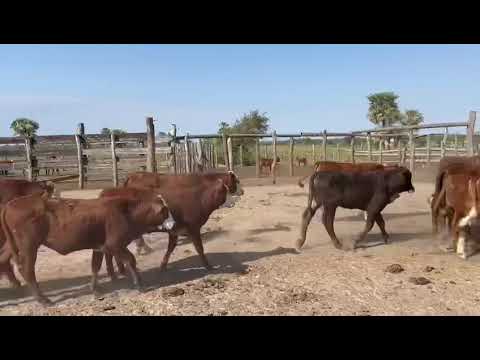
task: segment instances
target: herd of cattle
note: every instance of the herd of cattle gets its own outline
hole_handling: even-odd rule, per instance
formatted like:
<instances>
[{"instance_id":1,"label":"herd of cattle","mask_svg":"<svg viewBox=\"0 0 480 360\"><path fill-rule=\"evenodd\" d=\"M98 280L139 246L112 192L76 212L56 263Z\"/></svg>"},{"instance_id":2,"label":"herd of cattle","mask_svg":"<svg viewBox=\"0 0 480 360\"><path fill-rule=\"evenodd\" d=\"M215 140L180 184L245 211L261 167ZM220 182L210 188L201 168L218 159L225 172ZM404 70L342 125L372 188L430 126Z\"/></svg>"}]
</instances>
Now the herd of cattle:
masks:
<instances>
[{"instance_id":1,"label":"herd of cattle","mask_svg":"<svg viewBox=\"0 0 480 360\"><path fill-rule=\"evenodd\" d=\"M89 200L65 199L55 197L53 184L46 181L33 182L9 179L0 180L0 273L6 275L12 287L19 287L20 283L14 274L12 262L16 264L19 271L37 301L43 304L51 303L39 288L35 273L35 264L39 247L43 245L63 255L80 250L93 249L91 265L92 272L91 287L94 294L98 295L98 276L104 257L108 274L112 281L117 278L113 263L114 258L120 274L129 274L135 287L141 291L143 287L140 275L137 270L135 257L127 247L134 240L138 251L150 251L143 238L144 234L155 232L168 232L168 247L160 266L164 271L180 236L186 235L191 239L204 267L212 269L204 253L200 229L216 209L232 207L244 193L237 176L231 171L226 173L175 175L140 172L129 174L123 187L102 190L98 198ZM322 220L335 248L347 250L353 249L364 239L375 223L379 226L386 244L389 238L381 211L405 192L415 192L410 171L402 166L388 166L370 163L353 164L322 161L315 164L314 171L309 180L308 203L301 217L300 238L295 242L298 251L305 242L309 223L317 210L323 208ZM480 184L480 156L470 157L446 157L440 162L434 192L429 201L431 205L433 232L437 234L439 222L451 235L452 245L461 257L466 258L476 250L476 241L480 234L480 218L478 206L478 188ZM346 244L337 238L333 225L337 207L362 210L365 215L365 228L357 239ZM298 184L303 187L304 177Z\"/></svg>"}]
</instances>

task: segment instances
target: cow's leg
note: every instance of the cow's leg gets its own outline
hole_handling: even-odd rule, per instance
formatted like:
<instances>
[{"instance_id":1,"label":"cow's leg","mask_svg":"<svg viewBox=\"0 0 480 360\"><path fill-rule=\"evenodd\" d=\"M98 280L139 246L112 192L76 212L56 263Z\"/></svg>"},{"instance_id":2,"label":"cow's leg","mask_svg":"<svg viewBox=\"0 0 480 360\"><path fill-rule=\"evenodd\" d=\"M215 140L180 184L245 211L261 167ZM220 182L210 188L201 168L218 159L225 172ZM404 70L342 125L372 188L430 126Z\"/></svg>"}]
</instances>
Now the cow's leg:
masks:
<instances>
[{"instance_id":1,"label":"cow's leg","mask_svg":"<svg viewBox=\"0 0 480 360\"><path fill-rule=\"evenodd\" d=\"M120 248L116 249L112 252L115 258L118 258L125 266L129 272L131 276L134 287L141 291L143 290L143 287L141 279L136 267L136 261L134 255L126 248Z\"/></svg>"},{"instance_id":2,"label":"cow's leg","mask_svg":"<svg viewBox=\"0 0 480 360\"><path fill-rule=\"evenodd\" d=\"M29 286L34 297L40 304L45 305L51 305L52 303L41 291L37 282L35 272L35 266L37 254L38 247L33 246L29 246L21 251L18 257L19 264L18 265L20 271L25 281Z\"/></svg>"},{"instance_id":3,"label":"cow's leg","mask_svg":"<svg viewBox=\"0 0 480 360\"><path fill-rule=\"evenodd\" d=\"M324 210L322 218L322 221L328 233L335 248L340 249L342 248L342 244L337 237L334 230L334 221L336 210L336 206L326 205L324 205Z\"/></svg>"},{"instance_id":4,"label":"cow's leg","mask_svg":"<svg viewBox=\"0 0 480 360\"><path fill-rule=\"evenodd\" d=\"M381 230L385 245L386 244L388 243L389 235L386 231L385 226L385 222L380 212L375 219L376 222L380 229Z\"/></svg>"},{"instance_id":5,"label":"cow's leg","mask_svg":"<svg viewBox=\"0 0 480 360\"><path fill-rule=\"evenodd\" d=\"M118 280L113 265L113 257L111 254L105 253L104 256L105 256L105 260L107 273L113 283L114 282Z\"/></svg>"},{"instance_id":6,"label":"cow's leg","mask_svg":"<svg viewBox=\"0 0 480 360\"><path fill-rule=\"evenodd\" d=\"M296 244L296 250L300 250L304 244L306 240L306 238L308 227L312 219L316 212L321 206L315 205L313 208L309 206L305 209L302 215L302 222L301 227L300 238L297 239ZM325 210L324 208L323 216L325 216Z\"/></svg>"},{"instance_id":7,"label":"cow's leg","mask_svg":"<svg viewBox=\"0 0 480 360\"><path fill-rule=\"evenodd\" d=\"M169 259L177 244L178 236L174 234L169 234L168 247L166 252L163 258L160 267L161 272L166 270Z\"/></svg>"},{"instance_id":8,"label":"cow's leg","mask_svg":"<svg viewBox=\"0 0 480 360\"><path fill-rule=\"evenodd\" d=\"M143 255L146 255L153 252L153 249L147 245L142 235L139 238L135 240L136 247L136 251L137 255L141 255L143 249Z\"/></svg>"},{"instance_id":9,"label":"cow's leg","mask_svg":"<svg viewBox=\"0 0 480 360\"><path fill-rule=\"evenodd\" d=\"M16 288L22 287L20 282L16 277L12 266L9 261L5 265L4 272L8 279L11 286L11 287Z\"/></svg>"},{"instance_id":10,"label":"cow's leg","mask_svg":"<svg viewBox=\"0 0 480 360\"><path fill-rule=\"evenodd\" d=\"M374 219L376 219L379 213L380 212L373 214L369 210L364 230L363 231L359 236L355 242L354 240L354 244L353 248L355 249L357 244L362 242L365 240L366 236L373 227L374 223Z\"/></svg>"},{"instance_id":11,"label":"cow's leg","mask_svg":"<svg viewBox=\"0 0 480 360\"><path fill-rule=\"evenodd\" d=\"M209 263L204 253L204 250L202 241L199 229L190 232L190 236L192 241L204 267L208 270L212 270L213 269L211 265Z\"/></svg>"},{"instance_id":12,"label":"cow's leg","mask_svg":"<svg viewBox=\"0 0 480 360\"><path fill-rule=\"evenodd\" d=\"M97 251L93 251L92 254L91 264L92 276L90 286L95 298L100 296L100 289L98 285L98 274L101 268L102 263L104 255L103 252ZM107 268L108 270L108 266L107 264Z\"/></svg>"}]
</instances>

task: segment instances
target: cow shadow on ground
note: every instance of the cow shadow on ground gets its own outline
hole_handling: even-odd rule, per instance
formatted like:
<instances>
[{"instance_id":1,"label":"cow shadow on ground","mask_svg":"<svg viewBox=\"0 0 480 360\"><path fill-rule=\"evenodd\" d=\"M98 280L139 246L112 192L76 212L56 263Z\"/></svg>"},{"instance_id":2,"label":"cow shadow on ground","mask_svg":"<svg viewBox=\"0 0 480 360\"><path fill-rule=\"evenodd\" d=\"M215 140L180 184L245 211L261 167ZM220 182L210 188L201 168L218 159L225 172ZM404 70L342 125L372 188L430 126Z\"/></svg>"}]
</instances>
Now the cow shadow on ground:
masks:
<instances>
[{"instance_id":1,"label":"cow shadow on ground","mask_svg":"<svg viewBox=\"0 0 480 360\"><path fill-rule=\"evenodd\" d=\"M388 213L382 214L383 217L385 221L401 218L419 216L426 215L430 215L430 211L415 211L417 212L401 213ZM336 222L339 221L345 222L350 221L360 221L365 222L364 218L363 213L360 215L352 215L341 217L336 217L335 220ZM356 210L359 211L361 210Z\"/></svg>"},{"instance_id":2,"label":"cow shadow on ground","mask_svg":"<svg viewBox=\"0 0 480 360\"><path fill-rule=\"evenodd\" d=\"M357 249L364 249L383 245L387 245L404 242L418 240L431 240L431 232L414 232L410 233L390 233L390 237L387 244L385 244L381 234L382 233L368 234L363 242L357 244Z\"/></svg>"},{"instance_id":3,"label":"cow shadow on ground","mask_svg":"<svg viewBox=\"0 0 480 360\"><path fill-rule=\"evenodd\" d=\"M277 224L270 228L260 228L252 229L248 231L248 234L256 235L264 233L273 232L291 231L291 228L282 224Z\"/></svg>"},{"instance_id":4,"label":"cow shadow on ground","mask_svg":"<svg viewBox=\"0 0 480 360\"><path fill-rule=\"evenodd\" d=\"M140 273L145 287L151 290L192 281L211 275L241 273L247 271L248 265L244 263L255 261L263 258L288 254L297 254L296 249L279 247L270 251L258 252L246 252L212 253L206 254L214 269L209 271L204 269L197 254L192 255L186 258L170 262L166 271L160 271L159 267L149 268L144 270L140 269ZM73 278L59 279L40 281L41 290L56 304L66 300L92 294L89 285L91 278L90 274ZM25 303L30 303L34 301L28 288L24 284L20 289L0 288L0 309L9 306ZM132 284L129 278L121 278L112 283L105 275L105 266L103 266L101 279L106 281L101 283L102 291L107 296L118 290L127 290L132 289Z\"/></svg>"}]
</instances>

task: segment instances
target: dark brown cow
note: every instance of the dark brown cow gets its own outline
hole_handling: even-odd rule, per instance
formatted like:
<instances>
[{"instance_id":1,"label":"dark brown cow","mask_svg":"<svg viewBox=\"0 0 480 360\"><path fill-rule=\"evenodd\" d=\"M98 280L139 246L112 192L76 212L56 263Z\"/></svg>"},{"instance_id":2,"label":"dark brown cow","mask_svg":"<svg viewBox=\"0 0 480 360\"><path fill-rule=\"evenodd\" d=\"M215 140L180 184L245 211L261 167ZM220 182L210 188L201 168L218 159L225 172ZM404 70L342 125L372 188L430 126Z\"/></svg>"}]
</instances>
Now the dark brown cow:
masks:
<instances>
[{"instance_id":1,"label":"dark brown cow","mask_svg":"<svg viewBox=\"0 0 480 360\"><path fill-rule=\"evenodd\" d=\"M479 208L478 189L480 185L480 171L462 172L463 171L449 169L445 172L442 183L442 187L432 203L432 211L438 213L441 207L445 209L445 215L448 219L448 232L451 238L453 247L459 256L465 259L471 255L477 250L480 239L480 217Z\"/></svg>"},{"instance_id":2,"label":"dark brown cow","mask_svg":"<svg viewBox=\"0 0 480 360\"><path fill-rule=\"evenodd\" d=\"M222 207L232 207L236 199L232 198L229 189L222 179L218 179L213 183L203 183L195 186L187 187L181 187L172 185L156 189L154 190L164 197L172 214L175 224L172 229L162 229L159 231L168 232L169 236L168 248L161 263L161 269L165 271L170 256L176 246L179 235L186 235L190 237L203 264L206 269L212 269L205 255L200 232L201 228L208 220L212 212ZM123 197L128 198L135 195L136 188L116 188L102 191L100 197ZM106 255L107 271L113 268L111 256ZM121 273L123 269L119 269Z\"/></svg>"},{"instance_id":3,"label":"dark brown cow","mask_svg":"<svg viewBox=\"0 0 480 360\"><path fill-rule=\"evenodd\" d=\"M243 190L241 189L240 182L238 178L233 171L229 171L226 173L210 173L198 174L178 175L162 174L146 172L138 172L129 174L124 184L124 187L132 187L141 188L160 189L165 188L165 189L182 187L189 187L204 184L215 184L220 178L229 189L230 194L239 196L243 195ZM153 251L146 243L143 238L139 238L136 242L137 250L137 254L143 253L147 254Z\"/></svg>"},{"instance_id":4,"label":"dark brown cow","mask_svg":"<svg viewBox=\"0 0 480 360\"><path fill-rule=\"evenodd\" d=\"M301 158L297 157L296 158L299 168L301 163L303 166L307 166L307 159L304 157Z\"/></svg>"},{"instance_id":5,"label":"dark brown cow","mask_svg":"<svg viewBox=\"0 0 480 360\"><path fill-rule=\"evenodd\" d=\"M431 206L432 222L432 230L434 234L438 234L438 222L441 213L444 218L447 213L444 201L440 201L434 209L433 205L436 201L436 198L440 192L443 186L443 179L449 170L451 174L456 173L458 174L474 172L480 169L480 156L465 157L461 157L445 157L440 160L435 181L435 187L434 192L429 199L429 202ZM440 200L444 200L443 196Z\"/></svg>"},{"instance_id":6,"label":"dark brown cow","mask_svg":"<svg viewBox=\"0 0 480 360\"><path fill-rule=\"evenodd\" d=\"M63 255L76 251L86 249L99 250L92 256L92 289L96 294L98 272L101 266L102 252L113 255L123 263L131 274L135 287L141 290L141 280L136 268L135 258L127 248L130 242L150 230L154 226L163 227L171 227L174 223L163 199L151 190L143 190L150 195L125 198L82 200L49 199L44 195L29 195L9 201L4 207L0 215L0 222L6 241L2 248L9 256L2 259L4 263L12 258L31 290L36 300L43 304L51 304L50 300L44 296L38 285L35 274L35 265L38 248L43 245Z\"/></svg>"},{"instance_id":7,"label":"dark brown cow","mask_svg":"<svg viewBox=\"0 0 480 360\"><path fill-rule=\"evenodd\" d=\"M348 163L328 161L317 161L314 166L314 173L322 171L336 171L359 172L379 170L398 168L398 165L386 165L375 163ZM303 181L313 175L311 174L299 179L298 184L303 189L304 185Z\"/></svg>"},{"instance_id":8,"label":"dark brown cow","mask_svg":"<svg viewBox=\"0 0 480 360\"><path fill-rule=\"evenodd\" d=\"M381 229L385 244L388 240L388 235L385 229L385 223L381 211L398 197L400 193L407 191L415 191L411 181L411 173L407 168L399 167L394 169L360 172L321 171L314 174L310 179L309 195L307 207L302 215L301 233L296 245L298 250L302 247L306 239L307 228L314 214L320 207L324 207L323 216L323 223L335 247L349 249L350 247L342 244L335 235L333 224L336 210L338 206L349 209L359 209L367 212L367 219L364 231L353 244L354 249L357 243L363 241L368 233L376 222ZM315 199L315 205L311 204Z\"/></svg>"}]
</instances>

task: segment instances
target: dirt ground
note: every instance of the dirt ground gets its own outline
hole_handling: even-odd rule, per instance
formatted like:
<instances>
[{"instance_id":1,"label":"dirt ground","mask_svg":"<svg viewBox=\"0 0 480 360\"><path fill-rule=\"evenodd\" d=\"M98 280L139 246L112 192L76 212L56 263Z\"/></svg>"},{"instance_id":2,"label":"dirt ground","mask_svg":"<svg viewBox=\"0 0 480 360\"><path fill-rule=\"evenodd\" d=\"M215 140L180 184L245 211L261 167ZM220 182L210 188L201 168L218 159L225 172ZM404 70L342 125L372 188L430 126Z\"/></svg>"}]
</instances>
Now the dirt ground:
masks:
<instances>
[{"instance_id":1,"label":"dirt ground","mask_svg":"<svg viewBox=\"0 0 480 360\"><path fill-rule=\"evenodd\" d=\"M42 288L55 303L52 307L44 308L34 302L27 289L12 290L5 279L0 280L0 315L282 315L480 315L480 255L476 255L465 261L453 254L440 251L438 241L432 238L429 208L426 199L432 191L432 169L422 169L417 173L414 194L404 194L384 210L387 230L391 235L391 244L382 244L379 229L375 226L368 237L366 247L351 253L335 249L317 215L310 226L306 243L300 254L295 253L293 246L299 234L300 216L306 204L306 190L295 185L297 178L281 177L276 185L272 185L270 179L242 179L246 193L234 209L216 210L203 228L204 245L209 261L218 268L210 272L203 269L191 242L182 238L171 259L168 270L162 273L157 270L166 247L167 237L163 234L146 235L146 241L156 250L152 254L137 257L138 265L149 291L141 294L132 289L127 278L112 284L106 276L101 279L106 295L100 299L94 299L89 290L91 251L84 251L62 256L42 247L37 264L37 277ZM341 239L349 239L358 234L364 225L363 218L351 210L338 209L334 228ZM99 190L61 191L64 197L84 198L95 197ZM400 272L392 273L385 270L393 264L401 265Z\"/></svg>"}]
</instances>

